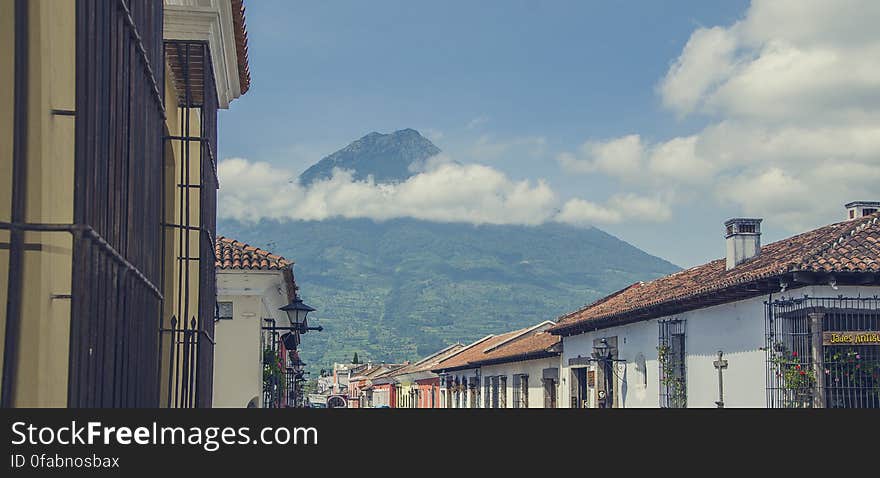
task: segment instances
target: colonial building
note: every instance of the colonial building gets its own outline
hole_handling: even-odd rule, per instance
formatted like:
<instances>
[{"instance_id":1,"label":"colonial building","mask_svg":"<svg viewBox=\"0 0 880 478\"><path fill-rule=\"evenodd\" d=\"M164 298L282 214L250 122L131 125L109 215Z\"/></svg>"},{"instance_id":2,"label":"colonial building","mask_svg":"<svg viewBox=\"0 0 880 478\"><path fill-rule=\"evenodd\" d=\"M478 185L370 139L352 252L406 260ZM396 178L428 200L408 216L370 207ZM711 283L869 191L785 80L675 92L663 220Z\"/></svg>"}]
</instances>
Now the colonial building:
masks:
<instances>
[{"instance_id":1,"label":"colonial building","mask_svg":"<svg viewBox=\"0 0 880 478\"><path fill-rule=\"evenodd\" d=\"M440 380L438 375L431 371L437 364L454 355L464 348L463 344L455 343L416 362L397 369L388 375L393 381L396 391L396 408L440 408Z\"/></svg>"},{"instance_id":2,"label":"colonial building","mask_svg":"<svg viewBox=\"0 0 880 478\"><path fill-rule=\"evenodd\" d=\"M218 237L216 242L218 302L218 314L215 326L214 407L263 407L270 408L304 406L302 388L305 372L298 350L302 337L310 328L307 321L294 327L289 327L289 316L281 309L299 298L293 272L293 263L278 255L226 237Z\"/></svg>"},{"instance_id":3,"label":"colonial building","mask_svg":"<svg viewBox=\"0 0 880 478\"><path fill-rule=\"evenodd\" d=\"M471 363L479 366L483 382L483 408L558 408L560 356L562 347L560 338L547 332L546 328L554 324L546 321L535 333L526 334L504 343L488 352L481 358Z\"/></svg>"},{"instance_id":4,"label":"colonial building","mask_svg":"<svg viewBox=\"0 0 880 478\"><path fill-rule=\"evenodd\" d=\"M390 364L380 364L366 363L364 367L354 374L349 380L348 393L348 408L369 408L373 407L373 386L372 379L389 373L400 367L400 365Z\"/></svg>"},{"instance_id":5,"label":"colonial building","mask_svg":"<svg viewBox=\"0 0 880 478\"><path fill-rule=\"evenodd\" d=\"M392 375L396 370L409 364L406 363L402 364L396 364L387 366L386 372L379 373L371 377L369 385L371 396L368 402L375 408L396 408L398 402L397 397L398 392L397 381Z\"/></svg>"},{"instance_id":6,"label":"colonial building","mask_svg":"<svg viewBox=\"0 0 880 478\"><path fill-rule=\"evenodd\" d=\"M569 407L880 407L880 218L876 202L847 203L847 220L761 246L761 220L738 218L727 221L723 228L726 257L648 282L639 282L561 318L549 331L563 338L561 400Z\"/></svg>"},{"instance_id":7,"label":"colonial building","mask_svg":"<svg viewBox=\"0 0 880 478\"><path fill-rule=\"evenodd\" d=\"M3 406L140 407L207 407L212 405L215 307L214 245L216 208L217 112L248 90L250 81L242 0L0 0L0 181L0 290L3 369L0 397Z\"/></svg>"},{"instance_id":8,"label":"colonial building","mask_svg":"<svg viewBox=\"0 0 880 478\"><path fill-rule=\"evenodd\" d=\"M517 399L515 406L529 407L533 386L539 394L543 368L558 368L558 351L554 350L556 340L544 333L554 322L546 321L537 325L498 335L489 335L463 348L448 358L437 363L431 370L440 376L440 397L439 404L441 408L481 408L506 407L508 403L508 392ZM544 402L539 399L530 403L540 406ZM542 367L541 372L535 373L532 367ZM529 385L528 377L531 372L533 380ZM484 372L494 374L486 376Z\"/></svg>"}]
</instances>

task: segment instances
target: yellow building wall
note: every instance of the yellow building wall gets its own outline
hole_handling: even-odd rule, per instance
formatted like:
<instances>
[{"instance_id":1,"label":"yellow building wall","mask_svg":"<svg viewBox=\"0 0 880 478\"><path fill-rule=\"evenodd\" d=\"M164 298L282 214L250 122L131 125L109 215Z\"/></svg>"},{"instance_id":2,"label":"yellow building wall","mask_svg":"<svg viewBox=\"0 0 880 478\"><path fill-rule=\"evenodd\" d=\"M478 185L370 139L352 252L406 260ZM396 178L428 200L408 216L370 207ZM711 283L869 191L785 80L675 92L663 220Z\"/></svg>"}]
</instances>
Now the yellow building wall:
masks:
<instances>
[{"instance_id":1,"label":"yellow building wall","mask_svg":"<svg viewBox=\"0 0 880 478\"><path fill-rule=\"evenodd\" d=\"M75 104L75 1L38 0L29 2L28 118L27 151L27 194L26 221L33 223L73 223L74 117L52 115L52 109L74 110ZM21 279L24 283L15 406L58 407L67 405L67 393L70 299L52 297L71 293L72 238L69 233L25 232L24 274ZM3 214L8 214L10 209L7 203ZM5 22L11 16L3 15Z\"/></svg>"}]
</instances>

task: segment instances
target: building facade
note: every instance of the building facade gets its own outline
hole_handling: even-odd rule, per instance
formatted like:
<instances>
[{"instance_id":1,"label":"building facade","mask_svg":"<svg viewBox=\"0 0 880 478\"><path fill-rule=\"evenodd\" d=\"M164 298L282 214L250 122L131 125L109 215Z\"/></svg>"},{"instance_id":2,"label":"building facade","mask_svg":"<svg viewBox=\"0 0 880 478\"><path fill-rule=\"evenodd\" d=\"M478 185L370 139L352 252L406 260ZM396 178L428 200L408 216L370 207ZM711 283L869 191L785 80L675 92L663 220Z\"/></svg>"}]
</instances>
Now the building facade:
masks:
<instances>
[{"instance_id":1,"label":"building facade","mask_svg":"<svg viewBox=\"0 0 880 478\"><path fill-rule=\"evenodd\" d=\"M0 270L3 281L0 287L3 370L0 402L5 406L136 407L208 407L212 405L213 331L216 296L213 258L216 210L217 110L247 91L250 82L243 8L239 0L116 0L1 0L0 5L0 78L7 87L0 95Z\"/></svg>"},{"instance_id":2,"label":"building facade","mask_svg":"<svg viewBox=\"0 0 880 478\"><path fill-rule=\"evenodd\" d=\"M308 323L301 329L283 330L290 319L281 308L298 298L298 291L293 272L293 263L282 257L227 237L218 237L216 241L218 302L218 318L215 328L214 407L255 407L278 408L304 406L302 387L305 377L304 364L299 358L299 347L302 335L308 331Z\"/></svg>"},{"instance_id":3,"label":"building facade","mask_svg":"<svg viewBox=\"0 0 880 478\"><path fill-rule=\"evenodd\" d=\"M636 284L563 317L550 331L563 338L561 403L573 408L596 407L880 407L880 218L875 208L859 208L860 202L848 204L848 219L761 247L760 220L736 218L725 223L727 257L648 282Z\"/></svg>"},{"instance_id":4,"label":"building facade","mask_svg":"<svg viewBox=\"0 0 880 478\"><path fill-rule=\"evenodd\" d=\"M544 332L555 323L546 321L534 326L498 335L487 336L465 347L433 366L432 371L439 375L439 408L472 408L543 407L544 401L536 398L540 395L544 369L558 369L558 340ZM555 396L555 386L551 396ZM536 367L541 369L536 373Z\"/></svg>"}]
</instances>

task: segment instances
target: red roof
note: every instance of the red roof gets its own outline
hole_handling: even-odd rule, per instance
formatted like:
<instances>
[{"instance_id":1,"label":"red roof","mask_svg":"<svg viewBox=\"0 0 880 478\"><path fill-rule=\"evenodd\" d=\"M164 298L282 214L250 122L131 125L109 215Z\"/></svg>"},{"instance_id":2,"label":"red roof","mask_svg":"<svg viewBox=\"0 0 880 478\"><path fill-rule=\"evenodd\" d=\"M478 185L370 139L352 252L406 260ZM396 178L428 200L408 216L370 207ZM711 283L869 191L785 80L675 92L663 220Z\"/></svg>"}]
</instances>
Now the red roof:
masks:
<instances>
[{"instance_id":1,"label":"red roof","mask_svg":"<svg viewBox=\"0 0 880 478\"><path fill-rule=\"evenodd\" d=\"M270 252L227 237L219 236L215 244L216 264L217 269L238 269L261 270L280 270L289 267L293 263L283 257Z\"/></svg>"},{"instance_id":2,"label":"red roof","mask_svg":"<svg viewBox=\"0 0 880 478\"><path fill-rule=\"evenodd\" d=\"M560 352L557 346L561 340L560 336L553 335L545 331L541 331L534 334L527 335L510 341L487 353L483 357L471 363L483 365L512 362L559 355Z\"/></svg>"},{"instance_id":3,"label":"red roof","mask_svg":"<svg viewBox=\"0 0 880 478\"><path fill-rule=\"evenodd\" d=\"M865 217L829 225L763 246L759 255L727 271L725 259L720 259L644 283L637 283L560 318L551 331L560 334L572 333L584 328L598 327L598 322L608 325L622 321L642 320L666 315L672 310L691 310L699 307L697 300L708 298L716 303L724 302L726 297L736 299L778 289L778 281L773 285L769 280L792 272L856 274L880 272L880 212Z\"/></svg>"},{"instance_id":4,"label":"red roof","mask_svg":"<svg viewBox=\"0 0 880 478\"><path fill-rule=\"evenodd\" d=\"M245 94L249 89L251 80L250 76L248 54L248 38L245 17L245 8L243 4L243 0L231 0L233 21L235 33L235 38L237 59L241 94Z\"/></svg>"},{"instance_id":5,"label":"red roof","mask_svg":"<svg viewBox=\"0 0 880 478\"><path fill-rule=\"evenodd\" d=\"M534 332L547 323L543 323L538 325L509 332L499 335L491 335L462 349L457 353L433 366L431 370L436 372L478 367L488 361L496 363L521 359L530 354L551 354L548 349L559 342L559 338L541 331Z\"/></svg>"}]
</instances>

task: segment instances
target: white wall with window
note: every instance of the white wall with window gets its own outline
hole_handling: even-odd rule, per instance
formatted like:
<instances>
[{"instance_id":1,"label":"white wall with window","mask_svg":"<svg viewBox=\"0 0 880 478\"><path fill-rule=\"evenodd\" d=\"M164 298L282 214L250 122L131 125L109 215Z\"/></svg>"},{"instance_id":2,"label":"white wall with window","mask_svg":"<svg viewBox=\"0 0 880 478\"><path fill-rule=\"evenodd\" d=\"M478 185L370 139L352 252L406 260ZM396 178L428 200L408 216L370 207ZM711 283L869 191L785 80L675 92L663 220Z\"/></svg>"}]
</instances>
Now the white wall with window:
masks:
<instances>
[{"instance_id":1,"label":"white wall with window","mask_svg":"<svg viewBox=\"0 0 880 478\"><path fill-rule=\"evenodd\" d=\"M572 407L572 398L577 399L577 385L570 382L579 374L572 372L580 367L595 371L596 365L585 360L593 353L595 340L603 338L617 338L617 359L613 369L613 379L617 393L616 406L633 408L642 407L661 407L664 385L661 381L661 365L658 359L658 348L661 344L661 321L681 321L685 324L683 341L685 360L684 365L686 406L696 408L714 408L718 399L718 371L713 364L720 349L729 365L723 372L724 401L725 407L767 407L767 354L765 350L765 301L782 298L823 297L872 297L878 294L878 287L841 286L834 288L827 286L809 286L770 296L762 296L629 324L605 328L563 338L563 350L561 359L559 403L561 407ZM596 406L595 385L587 397L591 406Z\"/></svg>"},{"instance_id":2,"label":"white wall with window","mask_svg":"<svg viewBox=\"0 0 880 478\"><path fill-rule=\"evenodd\" d=\"M545 408L545 383L553 379L544 380L546 369L559 369L561 358L557 357L502 363L482 366L480 372L484 379L484 389L485 387L485 377L491 377L490 390L495 390L495 384L498 384L498 401L493 398L489 401L490 405L498 404L498 408ZM556 403L559 404L559 381L554 381L553 385L557 398Z\"/></svg>"},{"instance_id":3,"label":"white wall with window","mask_svg":"<svg viewBox=\"0 0 880 478\"><path fill-rule=\"evenodd\" d=\"M214 373L213 384L214 390L213 407L247 407L249 403L262 405L263 393L261 334L263 319L274 318L279 326L288 322L286 314L278 309L288 303L286 285L281 271L269 271L234 269L217 271L217 283L219 311L219 319L215 325Z\"/></svg>"}]
</instances>

